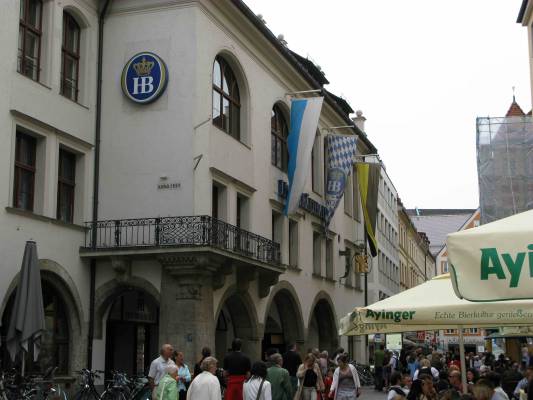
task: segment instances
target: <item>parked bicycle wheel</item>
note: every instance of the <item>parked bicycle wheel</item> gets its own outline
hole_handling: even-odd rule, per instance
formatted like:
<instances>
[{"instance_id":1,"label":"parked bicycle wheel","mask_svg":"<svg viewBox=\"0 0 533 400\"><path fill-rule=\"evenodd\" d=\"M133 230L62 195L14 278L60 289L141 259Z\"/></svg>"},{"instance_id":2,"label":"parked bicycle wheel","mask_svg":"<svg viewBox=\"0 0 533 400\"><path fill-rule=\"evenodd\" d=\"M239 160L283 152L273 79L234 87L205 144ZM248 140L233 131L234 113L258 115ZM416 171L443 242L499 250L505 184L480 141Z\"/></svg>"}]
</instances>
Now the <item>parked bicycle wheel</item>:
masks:
<instances>
[{"instance_id":1,"label":"parked bicycle wheel","mask_svg":"<svg viewBox=\"0 0 533 400\"><path fill-rule=\"evenodd\" d=\"M128 400L128 398L125 394L124 392L118 391L109 391L107 390L102 393L101 400Z\"/></svg>"},{"instance_id":2,"label":"parked bicycle wheel","mask_svg":"<svg viewBox=\"0 0 533 400\"><path fill-rule=\"evenodd\" d=\"M148 388L144 388L140 391L134 394L134 395L132 398L132 400L151 400L152 396L152 392L150 388L146 387Z\"/></svg>"},{"instance_id":3,"label":"parked bicycle wheel","mask_svg":"<svg viewBox=\"0 0 533 400\"><path fill-rule=\"evenodd\" d=\"M74 400L101 400L101 397L96 395L96 394L89 391L81 391L77 393L76 393L74 397Z\"/></svg>"}]
</instances>

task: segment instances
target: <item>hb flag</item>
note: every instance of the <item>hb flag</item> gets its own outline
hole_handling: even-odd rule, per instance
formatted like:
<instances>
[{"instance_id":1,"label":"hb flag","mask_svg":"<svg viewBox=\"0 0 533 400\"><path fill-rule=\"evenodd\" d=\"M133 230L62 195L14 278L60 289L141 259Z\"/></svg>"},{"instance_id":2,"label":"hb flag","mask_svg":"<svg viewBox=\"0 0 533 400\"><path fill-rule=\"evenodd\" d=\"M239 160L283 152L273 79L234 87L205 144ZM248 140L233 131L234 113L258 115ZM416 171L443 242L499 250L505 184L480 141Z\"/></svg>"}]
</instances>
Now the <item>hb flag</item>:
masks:
<instances>
[{"instance_id":1,"label":"hb flag","mask_svg":"<svg viewBox=\"0 0 533 400\"><path fill-rule=\"evenodd\" d=\"M349 177L356 159L356 151L357 139L355 136L341 135L335 135L331 134L326 136L327 160L327 174L326 197L326 205L327 211L325 224L327 228L344 193L348 177Z\"/></svg>"},{"instance_id":2,"label":"hb flag","mask_svg":"<svg viewBox=\"0 0 533 400\"><path fill-rule=\"evenodd\" d=\"M378 202L378 195L381 167L381 163L356 163L356 167L358 179L362 207L364 216L365 230L365 234L367 238L372 258L378 255L378 245L376 235L376 225Z\"/></svg>"},{"instance_id":3,"label":"hb flag","mask_svg":"<svg viewBox=\"0 0 533 400\"><path fill-rule=\"evenodd\" d=\"M287 215L295 212L298 207L301 195L303 192L308 172L310 168L312 150L317 128L323 100L323 96L303 99L293 99L291 102L291 110L290 129L287 141L289 157L288 170L289 189L284 212Z\"/></svg>"}]
</instances>

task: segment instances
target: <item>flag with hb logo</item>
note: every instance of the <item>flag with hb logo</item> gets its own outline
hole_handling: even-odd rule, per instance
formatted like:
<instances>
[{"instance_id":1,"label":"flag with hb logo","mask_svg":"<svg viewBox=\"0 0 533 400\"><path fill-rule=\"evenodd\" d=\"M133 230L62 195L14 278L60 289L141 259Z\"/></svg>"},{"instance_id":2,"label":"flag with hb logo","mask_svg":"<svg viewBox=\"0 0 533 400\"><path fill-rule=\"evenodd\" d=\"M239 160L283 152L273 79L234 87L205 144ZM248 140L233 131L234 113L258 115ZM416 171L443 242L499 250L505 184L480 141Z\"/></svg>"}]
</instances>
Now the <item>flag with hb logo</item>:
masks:
<instances>
[{"instance_id":1,"label":"flag with hb logo","mask_svg":"<svg viewBox=\"0 0 533 400\"><path fill-rule=\"evenodd\" d=\"M356 159L356 152L357 138L354 136L331 134L325 137L327 153L327 175L326 198L326 206L327 210L326 219L326 226L327 228L344 193L347 179L349 177Z\"/></svg>"}]
</instances>

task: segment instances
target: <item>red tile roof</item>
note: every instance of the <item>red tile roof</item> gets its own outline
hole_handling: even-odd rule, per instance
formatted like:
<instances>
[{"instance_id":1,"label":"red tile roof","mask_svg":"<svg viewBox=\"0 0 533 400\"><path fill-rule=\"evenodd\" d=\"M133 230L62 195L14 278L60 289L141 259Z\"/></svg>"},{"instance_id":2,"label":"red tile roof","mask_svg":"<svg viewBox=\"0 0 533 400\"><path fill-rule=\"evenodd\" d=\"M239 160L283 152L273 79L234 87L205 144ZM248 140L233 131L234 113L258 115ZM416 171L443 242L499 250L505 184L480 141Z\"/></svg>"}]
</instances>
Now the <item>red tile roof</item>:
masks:
<instances>
[{"instance_id":1,"label":"red tile roof","mask_svg":"<svg viewBox=\"0 0 533 400\"><path fill-rule=\"evenodd\" d=\"M506 114L506 117L517 116L525 116L525 114L524 112L514 99L509 109Z\"/></svg>"}]
</instances>

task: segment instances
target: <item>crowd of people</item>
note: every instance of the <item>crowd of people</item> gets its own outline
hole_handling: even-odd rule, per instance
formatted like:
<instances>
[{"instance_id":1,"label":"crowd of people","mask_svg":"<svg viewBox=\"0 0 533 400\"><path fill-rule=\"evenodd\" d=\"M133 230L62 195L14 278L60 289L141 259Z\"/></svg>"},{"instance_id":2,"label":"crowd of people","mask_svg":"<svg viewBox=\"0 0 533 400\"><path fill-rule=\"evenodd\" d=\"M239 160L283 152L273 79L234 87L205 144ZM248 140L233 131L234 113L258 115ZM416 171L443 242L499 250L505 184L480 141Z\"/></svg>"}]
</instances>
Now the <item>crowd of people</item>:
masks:
<instances>
[{"instance_id":1,"label":"crowd of people","mask_svg":"<svg viewBox=\"0 0 533 400\"><path fill-rule=\"evenodd\" d=\"M462 379L460 356L451 352L443 353L436 351L426 353L421 347L410 351L402 350L400 354L396 352L387 351L382 344L374 353L375 371L375 390L387 392L387 400L533 400L533 359L526 357L520 363L511 361L503 354L496 357L489 352L478 354L470 353L465 356L466 372L466 383Z\"/></svg>"},{"instance_id":2,"label":"crowd of people","mask_svg":"<svg viewBox=\"0 0 533 400\"><path fill-rule=\"evenodd\" d=\"M268 349L264 355L265 361L252 362L242 350L241 339L234 339L231 350L220 364L207 347L203 349L200 359L191 372L184 362L184 355L168 344L161 347L160 356L151 363L149 378L152 389L152 400L255 400L355 400L361 395L361 383L356 369L343 349L339 349L330 357L327 352L309 348L303 360L295 344L290 346L283 355L276 348ZM391 352L380 346L374 352L375 391L386 392L387 400L533 400L533 364L528 357L520 363L512 362L503 354L497 357L488 352L481 354L466 354L466 382L462 381L460 356L453 353L429 352L420 347L409 351Z\"/></svg>"},{"instance_id":3,"label":"crowd of people","mask_svg":"<svg viewBox=\"0 0 533 400\"><path fill-rule=\"evenodd\" d=\"M174 350L170 343L162 346L159 357L152 362L148 376L152 390L152 400L237 400L355 400L361 393L361 385L356 368L350 364L348 356L341 347L330 357L327 352L316 349L309 349L303 360L296 345L290 345L283 355L275 348L268 349L265 353L265 360L252 363L250 359L242 350L242 341L238 338L233 340L231 350L225 357L221 366L208 347L202 350L201 358L195 366L192 373L184 362L183 354Z\"/></svg>"}]
</instances>

